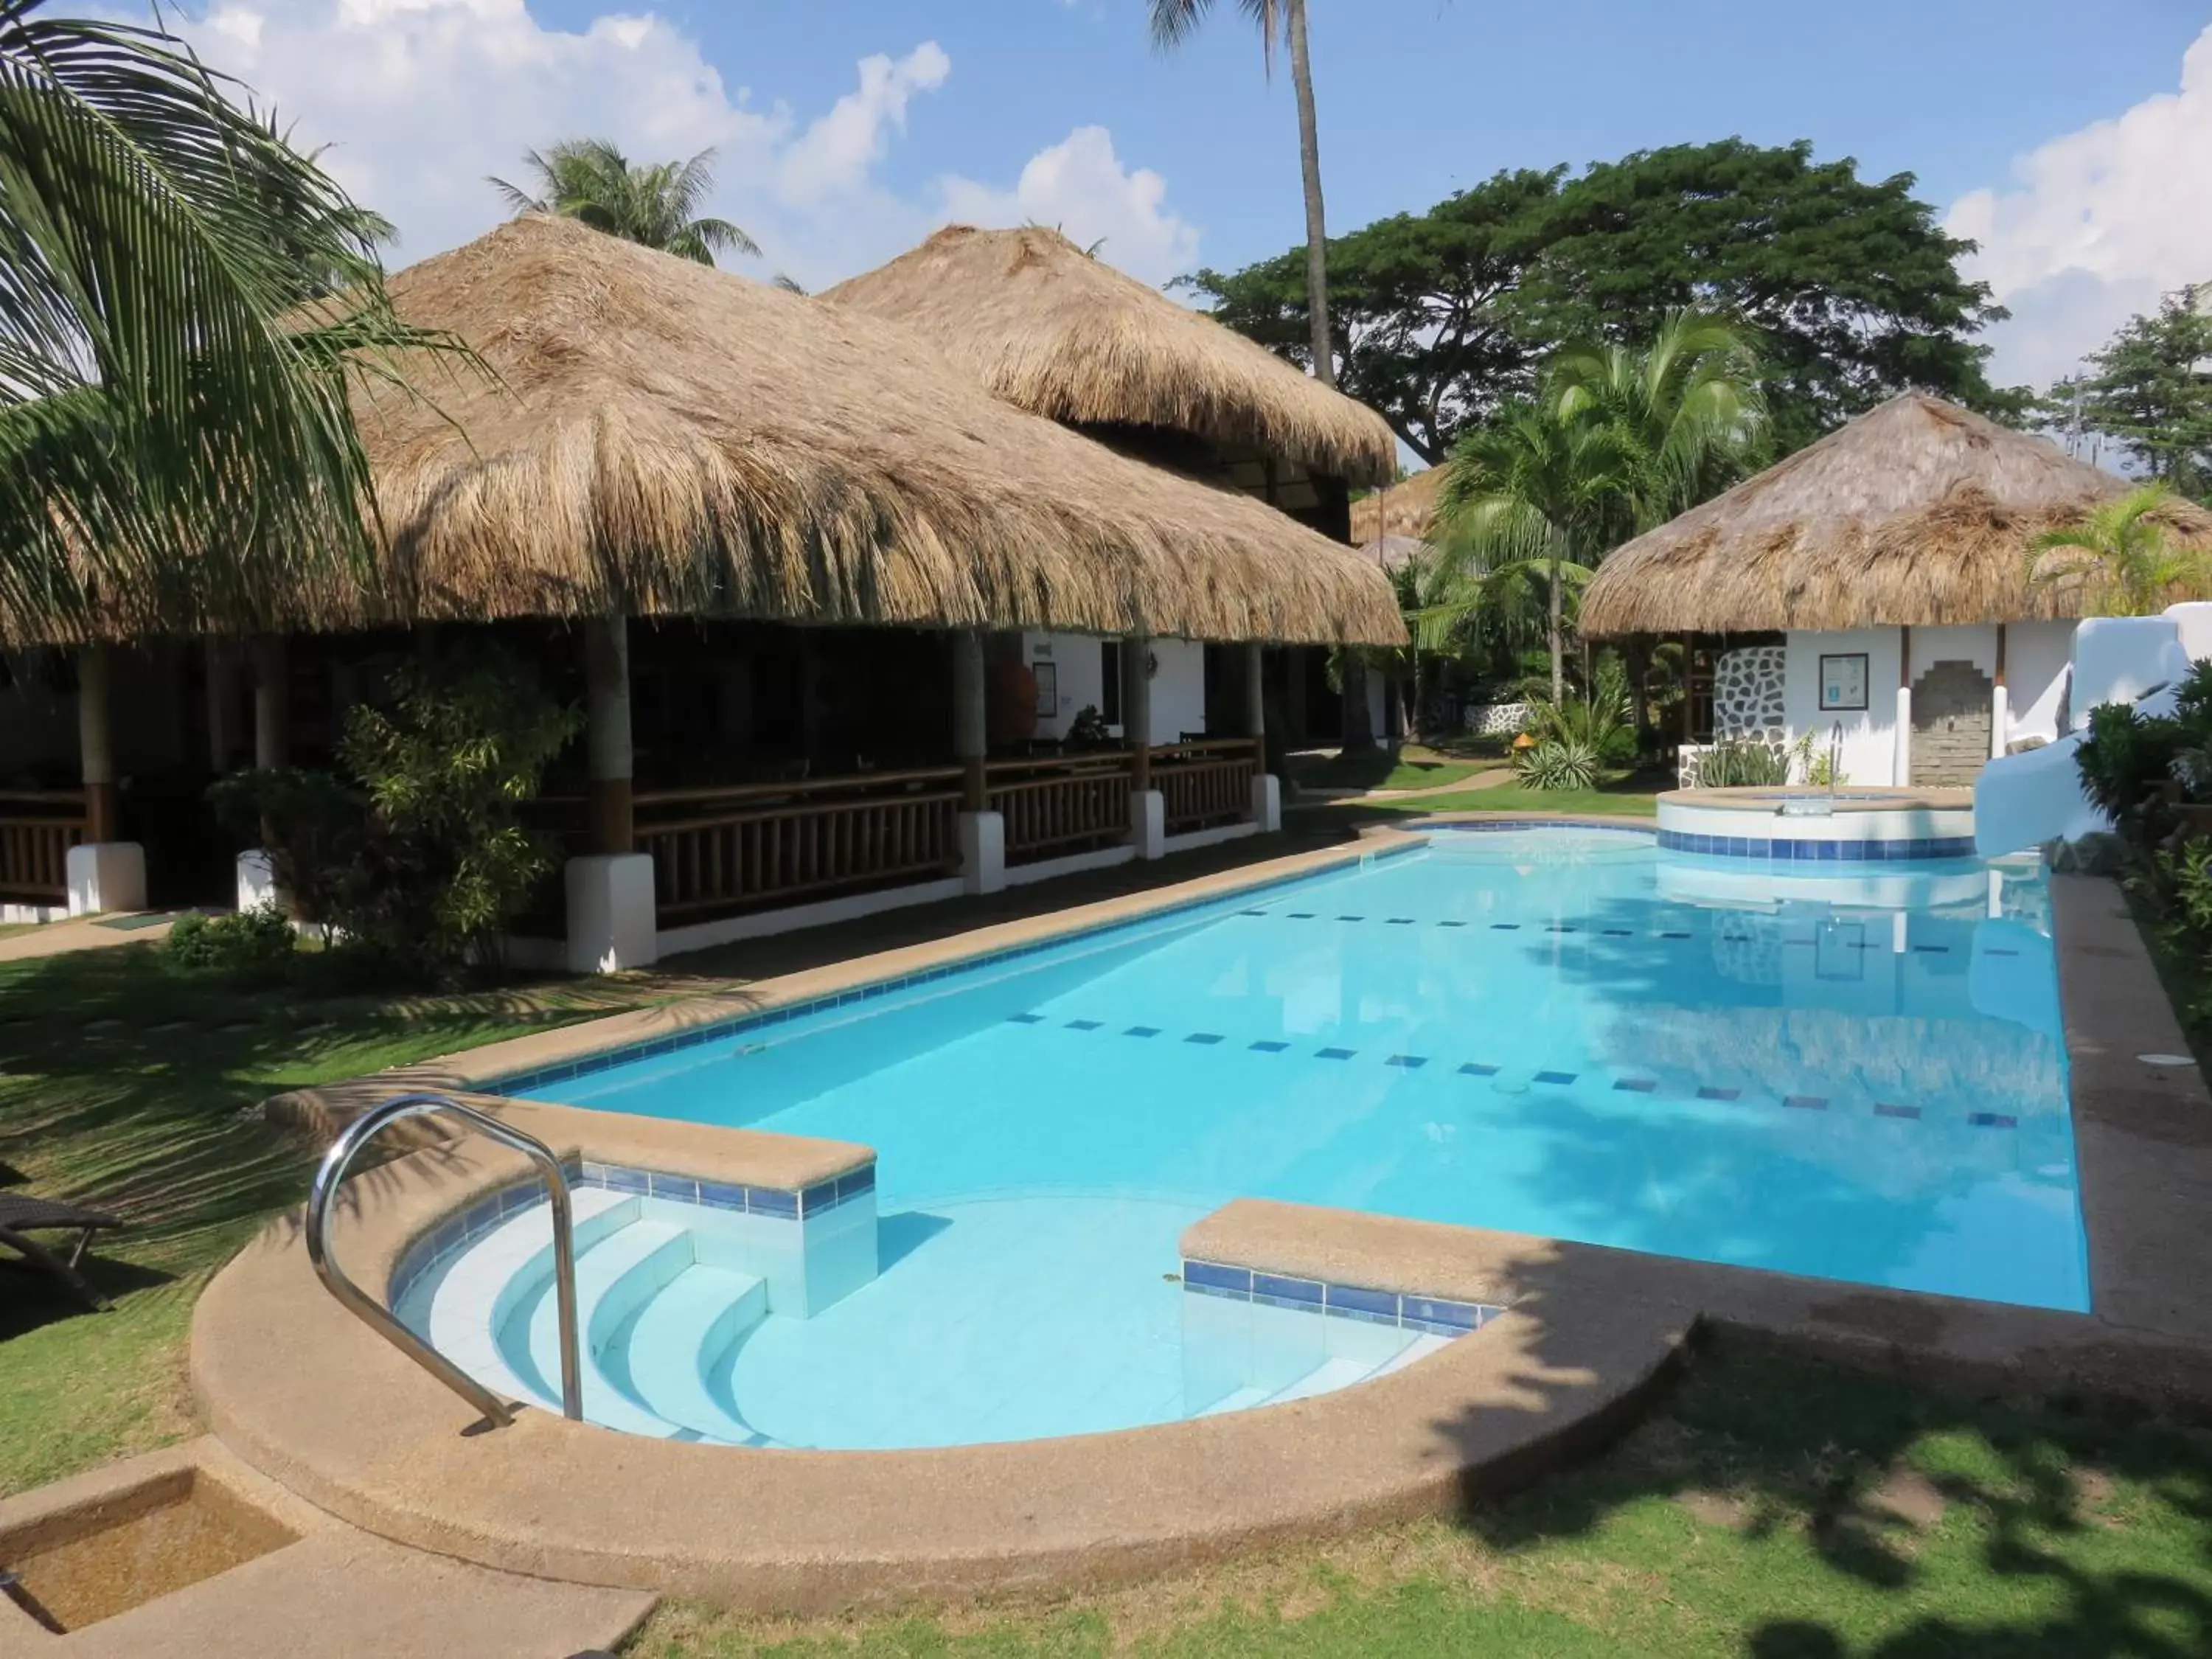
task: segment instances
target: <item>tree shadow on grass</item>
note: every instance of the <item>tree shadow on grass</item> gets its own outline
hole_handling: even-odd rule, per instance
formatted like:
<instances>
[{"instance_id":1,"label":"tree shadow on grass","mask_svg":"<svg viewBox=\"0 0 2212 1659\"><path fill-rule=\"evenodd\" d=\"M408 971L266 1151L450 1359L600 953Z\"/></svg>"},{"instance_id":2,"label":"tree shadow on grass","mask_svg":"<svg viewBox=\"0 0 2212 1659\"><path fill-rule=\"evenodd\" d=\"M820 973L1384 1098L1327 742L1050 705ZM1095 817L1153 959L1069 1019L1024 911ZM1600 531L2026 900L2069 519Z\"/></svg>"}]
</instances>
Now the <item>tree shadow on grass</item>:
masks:
<instances>
[{"instance_id":1,"label":"tree shadow on grass","mask_svg":"<svg viewBox=\"0 0 2212 1659\"><path fill-rule=\"evenodd\" d=\"M2212 1652L2212 1437L2121 1408L1954 1397L1774 1351L1752 1338L1705 1343L1679 1385L1650 1419L1597 1459L1562 1470L1503 1501L1475 1476L1464 1486L1459 1523L1489 1547L1510 1553L1650 1553L1623 1565L1665 1576L1664 1597L1723 1639L1695 1648L1767 1659L2194 1659ZM1466 1443L1472 1424L1442 1425L1445 1438Z\"/></svg>"}]
</instances>

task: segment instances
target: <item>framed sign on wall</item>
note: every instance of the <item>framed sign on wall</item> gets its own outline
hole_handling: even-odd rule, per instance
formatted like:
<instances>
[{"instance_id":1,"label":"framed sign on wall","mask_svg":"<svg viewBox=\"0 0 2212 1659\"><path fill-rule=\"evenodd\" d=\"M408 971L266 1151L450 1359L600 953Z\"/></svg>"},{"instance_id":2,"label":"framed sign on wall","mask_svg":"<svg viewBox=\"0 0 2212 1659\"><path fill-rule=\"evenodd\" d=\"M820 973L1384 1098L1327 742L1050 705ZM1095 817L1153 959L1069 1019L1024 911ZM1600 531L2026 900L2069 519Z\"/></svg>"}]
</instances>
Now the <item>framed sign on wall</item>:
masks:
<instances>
[{"instance_id":1,"label":"framed sign on wall","mask_svg":"<svg viewBox=\"0 0 2212 1659\"><path fill-rule=\"evenodd\" d=\"M1039 717L1048 720L1057 717L1058 703L1056 665L1048 660L1032 663L1031 669L1036 688L1036 705Z\"/></svg>"},{"instance_id":2,"label":"framed sign on wall","mask_svg":"<svg viewBox=\"0 0 2212 1659\"><path fill-rule=\"evenodd\" d=\"M1820 656L1820 709L1823 712L1863 711L1868 709L1869 654L1862 653Z\"/></svg>"}]
</instances>

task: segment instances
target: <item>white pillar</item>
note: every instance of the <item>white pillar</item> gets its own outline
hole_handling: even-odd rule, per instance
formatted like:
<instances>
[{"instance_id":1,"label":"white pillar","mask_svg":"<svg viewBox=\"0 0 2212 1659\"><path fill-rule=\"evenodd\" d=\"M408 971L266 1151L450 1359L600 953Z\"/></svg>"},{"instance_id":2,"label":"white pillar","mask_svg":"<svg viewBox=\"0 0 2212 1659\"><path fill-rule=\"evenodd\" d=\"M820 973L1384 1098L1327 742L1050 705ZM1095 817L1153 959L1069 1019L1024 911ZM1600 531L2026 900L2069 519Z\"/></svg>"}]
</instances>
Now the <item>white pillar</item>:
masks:
<instances>
[{"instance_id":1,"label":"white pillar","mask_svg":"<svg viewBox=\"0 0 2212 1659\"><path fill-rule=\"evenodd\" d=\"M968 893L980 895L999 892L1006 886L1004 820L1000 813L988 811L962 811L957 819L963 888Z\"/></svg>"},{"instance_id":2,"label":"white pillar","mask_svg":"<svg viewBox=\"0 0 2212 1659\"><path fill-rule=\"evenodd\" d=\"M1992 729L1990 750L1990 759L2002 758L2008 751L2008 688L2001 681L1994 686L1992 692Z\"/></svg>"},{"instance_id":3,"label":"white pillar","mask_svg":"<svg viewBox=\"0 0 2212 1659\"><path fill-rule=\"evenodd\" d=\"M111 654L107 647L95 644L79 653L78 717L82 777L86 806L87 842L67 851L64 871L70 915L144 909L147 897L143 850L138 844L116 840L119 803L112 743Z\"/></svg>"},{"instance_id":4,"label":"white pillar","mask_svg":"<svg viewBox=\"0 0 2212 1659\"><path fill-rule=\"evenodd\" d=\"M962 807L957 823L964 890L977 895L999 892L1006 886L1005 830L1003 815L988 810L988 714L985 657L981 631L970 629L957 630L953 635L953 750L962 772Z\"/></svg>"},{"instance_id":5,"label":"white pillar","mask_svg":"<svg viewBox=\"0 0 2212 1659\"><path fill-rule=\"evenodd\" d=\"M658 958L658 919L653 863L651 855L635 851L627 616L618 611L585 623L587 793L592 854L568 860L563 872L567 910L567 966L574 974L609 973L649 965Z\"/></svg>"},{"instance_id":6,"label":"white pillar","mask_svg":"<svg viewBox=\"0 0 2212 1659\"><path fill-rule=\"evenodd\" d=\"M1280 781L1271 774L1262 771L1255 775L1252 787L1252 818L1260 834L1274 833L1281 829Z\"/></svg>"},{"instance_id":7,"label":"white pillar","mask_svg":"<svg viewBox=\"0 0 2212 1659\"><path fill-rule=\"evenodd\" d=\"M653 860L648 854L632 853L616 854L595 854L570 859L563 868L567 905L567 967L575 974L609 973L651 965L658 957L656 896Z\"/></svg>"},{"instance_id":8,"label":"white pillar","mask_svg":"<svg viewBox=\"0 0 2212 1659\"><path fill-rule=\"evenodd\" d=\"M1135 856L1141 860L1156 860L1164 855L1164 798L1158 790L1133 791L1131 797L1131 831Z\"/></svg>"},{"instance_id":9,"label":"white pillar","mask_svg":"<svg viewBox=\"0 0 2212 1659\"><path fill-rule=\"evenodd\" d=\"M1140 635L1127 637L1122 645L1124 738L1133 754L1130 820L1132 843L1139 860L1158 859L1164 851L1164 804L1162 793L1152 787L1151 750L1153 742L1150 638Z\"/></svg>"},{"instance_id":10,"label":"white pillar","mask_svg":"<svg viewBox=\"0 0 2212 1659\"><path fill-rule=\"evenodd\" d=\"M1902 787L1911 785L1911 694L1909 686L1900 685L1896 692L1896 720L1894 737L1893 785Z\"/></svg>"}]
</instances>

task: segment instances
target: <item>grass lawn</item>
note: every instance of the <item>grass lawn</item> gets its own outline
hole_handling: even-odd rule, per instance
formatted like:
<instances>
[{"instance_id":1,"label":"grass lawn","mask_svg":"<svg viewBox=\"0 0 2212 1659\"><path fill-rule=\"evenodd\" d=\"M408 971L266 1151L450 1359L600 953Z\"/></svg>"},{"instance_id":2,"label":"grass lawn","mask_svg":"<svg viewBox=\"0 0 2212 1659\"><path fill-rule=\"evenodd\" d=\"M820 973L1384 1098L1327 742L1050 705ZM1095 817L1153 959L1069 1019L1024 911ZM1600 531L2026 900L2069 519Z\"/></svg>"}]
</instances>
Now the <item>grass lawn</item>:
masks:
<instances>
[{"instance_id":1,"label":"grass lawn","mask_svg":"<svg viewBox=\"0 0 2212 1659\"><path fill-rule=\"evenodd\" d=\"M1293 780L1302 787L1336 789L1420 789L1453 783L1504 763L1501 760L1474 757L1408 744L1395 756L1382 749L1363 755L1294 756L1290 762Z\"/></svg>"},{"instance_id":2,"label":"grass lawn","mask_svg":"<svg viewBox=\"0 0 2212 1659\"><path fill-rule=\"evenodd\" d=\"M1013 1656L1283 1656L1285 1659L2176 1659L2212 1652L2212 1436L2093 1415L1955 1401L1811 1363L1743 1352L1703 1354L1667 1407L1612 1452L1498 1505L1039 1609L1008 1607L894 1620L789 1625L736 1620L679 1606L662 1611L629 1650L635 1659L942 1656L946 1659L1013 1659Z\"/></svg>"},{"instance_id":3,"label":"grass lawn","mask_svg":"<svg viewBox=\"0 0 2212 1659\"><path fill-rule=\"evenodd\" d=\"M142 945L0 964L0 1182L117 1211L132 1224L97 1242L87 1273L117 1304L111 1313L88 1314L42 1279L0 1265L0 1496L181 1437L192 1430L182 1353L191 1306L204 1281L269 1216L303 1198L311 1161L238 1114L271 1092L423 1059L635 1004L649 992L617 981L435 998L315 994L316 963L303 958L297 983L245 992L173 975Z\"/></svg>"},{"instance_id":4,"label":"grass lawn","mask_svg":"<svg viewBox=\"0 0 2212 1659\"><path fill-rule=\"evenodd\" d=\"M1674 785L1647 775L1619 776L1604 781L1596 789L1585 791L1538 791L1511 783L1460 794L1446 793L1401 802L1367 800L1358 804L1359 811L1407 814L1463 811L1488 811L1556 813L1568 815L1596 813L1650 817L1655 815L1656 795Z\"/></svg>"}]
</instances>

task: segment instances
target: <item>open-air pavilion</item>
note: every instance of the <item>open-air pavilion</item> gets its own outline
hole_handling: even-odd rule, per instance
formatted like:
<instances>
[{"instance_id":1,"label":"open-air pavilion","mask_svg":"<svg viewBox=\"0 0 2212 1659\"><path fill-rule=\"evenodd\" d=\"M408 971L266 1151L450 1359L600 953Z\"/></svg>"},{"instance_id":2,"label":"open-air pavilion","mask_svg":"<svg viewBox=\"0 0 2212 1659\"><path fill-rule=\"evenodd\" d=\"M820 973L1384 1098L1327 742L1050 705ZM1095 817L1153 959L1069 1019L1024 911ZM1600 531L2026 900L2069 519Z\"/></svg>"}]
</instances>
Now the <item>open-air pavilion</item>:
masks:
<instances>
[{"instance_id":1,"label":"open-air pavilion","mask_svg":"<svg viewBox=\"0 0 2212 1659\"><path fill-rule=\"evenodd\" d=\"M2129 490L2129 480L2069 457L2054 444L1921 393L1897 397L1729 490L1624 545L1607 557L1583 594L1579 621L1583 634L1643 646L1674 638L1704 672L1684 705L1684 782L1693 782L1700 744L1733 738L1780 745L1840 736L1841 781L1913 787L1970 785L1986 760L2062 730L2070 638L2085 597L2079 583L2030 584L2027 562L2035 538ZM2212 546L2212 514L2179 499L2158 509L2157 520L2185 543Z\"/></svg>"},{"instance_id":2,"label":"open-air pavilion","mask_svg":"<svg viewBox=\"0 0 2212 1659\"><path fill-rule=\"evenodd\" d=\"M206 778L238 764L319 761L385 665L435 631L471 629L506 642L586 704L587 733L540 804L567 843L566 957L577 968L635 965L666 949L1162 851L1273 823L1275 797L1261 768L1261 646L1397 642L1402 624L1380 574L1267 501L1133 458L989 396L915 330L648 252L567 222L527 218L398 274L391 289L403 317L465 339L489 372L405 364L419 396L373 385L358 402L382 531L374 582L306 584L270 601L286 631L247 640L180 639L121 609L112 640L9 639L46 716L13 723L6 771L31 784L0 841L0 884L17 902L115 909L145 901L135 845L164 898L204 897L214 860L182 847ZM1021 639L1065 635L1120 642L1119 735L1079 752L1038 718ZM1151 663L1211 647L1220 671L1198 717L1160 722Z\"/></svg>"}]
</instances>

